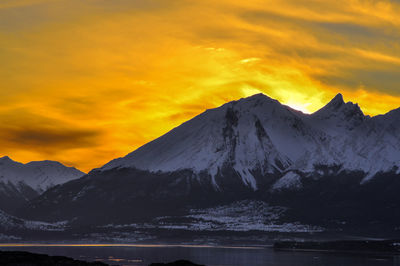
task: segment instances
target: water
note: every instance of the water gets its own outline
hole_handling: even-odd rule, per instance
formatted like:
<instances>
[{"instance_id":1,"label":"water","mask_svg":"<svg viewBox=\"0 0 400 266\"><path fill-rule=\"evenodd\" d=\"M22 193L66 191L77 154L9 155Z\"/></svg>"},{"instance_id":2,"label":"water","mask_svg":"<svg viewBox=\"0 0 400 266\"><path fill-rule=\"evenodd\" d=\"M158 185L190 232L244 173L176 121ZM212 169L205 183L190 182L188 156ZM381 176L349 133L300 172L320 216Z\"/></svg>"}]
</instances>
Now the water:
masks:
<instances>
[{"instance_id":1,"label":"water","mask_svg":"<svg viewBox=\"0 0 400 266\"><path fill-rule=\"evenodd\" d=\"M221 247L199 246L183 246L149 245L104 246L92 245L66 246L7 246L1 245L0 250L13 250L26 251L45 254L66 256L81 260L92 261L98 260L109 264L116 265L143 266L155 262L169 262L181 259L186 259L196 263L212 266L302 266L400 266L400 256L364 254L331 253L319 252L297 252L275 251L271 248L243 248Z\"/></svg>"}]
</instances>

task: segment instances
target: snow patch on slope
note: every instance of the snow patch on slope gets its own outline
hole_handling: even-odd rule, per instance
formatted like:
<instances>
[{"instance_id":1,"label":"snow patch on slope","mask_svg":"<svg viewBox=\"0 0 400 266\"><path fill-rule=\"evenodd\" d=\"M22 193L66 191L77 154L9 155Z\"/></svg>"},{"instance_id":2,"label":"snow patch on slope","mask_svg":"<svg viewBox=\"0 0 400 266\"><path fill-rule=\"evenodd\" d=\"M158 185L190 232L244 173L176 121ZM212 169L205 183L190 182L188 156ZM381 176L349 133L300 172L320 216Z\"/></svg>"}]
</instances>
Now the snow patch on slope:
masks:
<instances>
[{"instance_id":1,"label":"snow patch on slope","mask_svg":"<svg viewBox=\"0 0 400 266\"><path fill-rule=\"evenodd\" d=\"M279 191L284 190L297 190L302 188L302 186L301 177L296 173L291 171L287 173L273 184L272 189L273 190Z\"/></svg>"},{"instance_id":2,"label":"snow patch on slope","mask_svg":"<svg viewBox=\"0 0 400 266\"><path fill-rule=\"evenodd\" d=\"M0 229L7 230L13 230L17 229L21 230L26 229L32 230L51 231L62 231L66 228L67 222L63 221L64 222L50 223L42 222L38 221L34 221L24 220L8 214L0 210Z\"/></svg>"}]
</instances>

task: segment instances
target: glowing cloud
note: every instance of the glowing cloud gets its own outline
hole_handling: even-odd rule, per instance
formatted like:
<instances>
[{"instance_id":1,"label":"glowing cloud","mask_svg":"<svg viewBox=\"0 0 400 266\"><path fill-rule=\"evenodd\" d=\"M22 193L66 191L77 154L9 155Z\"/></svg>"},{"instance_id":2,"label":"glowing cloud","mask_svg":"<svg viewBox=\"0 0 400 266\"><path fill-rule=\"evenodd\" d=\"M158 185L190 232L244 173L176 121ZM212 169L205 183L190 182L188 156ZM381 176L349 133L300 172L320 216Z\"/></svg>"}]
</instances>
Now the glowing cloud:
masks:
<instances>
[{"instance_id":1,"label":"glowing cloud","mask_svg":"<svg viewBox=\"0 0 400 266\"><path fill-rule=\"evenodd\" d=\"M291 0L193 1L63 0L3 0L0 4L0 134L1 153L21 161L52 159L87 170L101 165L109 160L127 153L205 110L239 98L261 92L304 112L314 112L325 104L338 92L342 92L347 100L359 103L364 112L371 115L383 113L400 106L400 3L392 1L319 1Z\"/></svg>"}]
</instances>

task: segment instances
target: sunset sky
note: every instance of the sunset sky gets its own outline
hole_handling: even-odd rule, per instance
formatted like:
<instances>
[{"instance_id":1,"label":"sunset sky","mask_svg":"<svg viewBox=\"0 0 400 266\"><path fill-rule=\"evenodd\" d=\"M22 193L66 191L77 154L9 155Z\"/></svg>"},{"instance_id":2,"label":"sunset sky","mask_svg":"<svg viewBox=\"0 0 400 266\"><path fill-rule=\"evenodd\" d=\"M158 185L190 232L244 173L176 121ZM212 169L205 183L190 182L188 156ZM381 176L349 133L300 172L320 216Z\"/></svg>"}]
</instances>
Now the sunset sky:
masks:
<instances>
[{"instance_id":1,"label":"sunset sky","mask_svg":"<svg viewBox=\"0 0 400 266\"><path fill-rule=\"evenodd\" d=\"M47 159L56 160L84 171L100 166L114 158L122 156L205 110L239 98L262 92L294 108L307 112L315 112L339 92L343 94L346 101L358 102L365 113L371 115L381 114L400 106L400 1L348 0L178 0L0 0L0 154L22 162Z\"/></svg>"}]
</instances>

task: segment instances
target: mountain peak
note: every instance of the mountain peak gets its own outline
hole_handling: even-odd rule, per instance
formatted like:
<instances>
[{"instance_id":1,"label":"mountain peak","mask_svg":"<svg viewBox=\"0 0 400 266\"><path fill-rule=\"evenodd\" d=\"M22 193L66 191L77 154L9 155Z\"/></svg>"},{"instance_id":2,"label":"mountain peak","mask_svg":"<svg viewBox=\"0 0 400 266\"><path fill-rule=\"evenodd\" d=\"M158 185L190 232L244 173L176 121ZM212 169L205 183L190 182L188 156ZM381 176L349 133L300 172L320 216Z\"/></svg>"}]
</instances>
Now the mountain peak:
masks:
<instances>
[{"instance_id":1,"label":"mountain peak","mask_svg":"<svg viewBox=\"0 0 400 266\"><path fill-rule=\"evenodd\" d=\"M257 93L259 94L255 94L241 99L237 102L250 103L254 102L256 103L261 104L265 102L278 102L278 101L262 93Z\"/></svg>"},{"instance_id":2,"label":"mountain peak","mask_svg":"<svg viewBox=\"0 0 400 266\"><path fill-rule=\"evenodd\" d=\"M0 175L2 178L1 182L9 182L15 185L16 184L24 183L25 185L29 186L34 190L41 193L48 188L58 184L64 183L71 180L76 179L84 175L84 173L74 168L67 167L56 161L34 161L26 164L14 161L7 156L0 158Z\"/></svg>"},{"instance_id":3,"label":"mountain peak","mask_svg":"<svg viewBox=\"0 0 400 266\"><path fill-rule=\"evenodd\" d=\"M9 162L15 162L8 156L4 156L0 158L0 162L4 163Z\"/></svg>"},{"instance_id":4,"label":"mountain peak","mask_svg":"<svg viewBox=\"0 0 400 266\"><path fill-rule=\"evenodd\" d=\"M329 107L331 109L336 110L338 109L345 104L343 97L344 96L340 93L339 93L324 107Z\"/></svg>"},{"instance_id":5,"label":"mountain peak","mask_svg":"<svg viewBox=\"0 0 400 266\"><path fill-rule=\"evenodd\" d=\"M63 164L57 161L47 160L43 160L41 161L32 161L26 164L27 165L31 165L44 166L48 166L50 165L60 167L66 167Z\"/></svg>"},{"instance_id":6,"label":"mountain peak","mask_svg":"<svg viewBox=\"0 0 400 266\"><path fill-rule=\"evenodd\" d=\"M314 116L324 118L330 117L330 116L339 114L344 115L345 118L357 117L357 119L361 119L365 118L365 116L362 111L358 105L359 104L355 104L352 102L345 102L341 93L338 93L329 103L319 110L312 115Z\"/></svg>"},{"instance_id":7,"label":"mountain peak","mask_svg":"<svg viewBox=\"0 0 400 266\"><path fill-rule=\"evenodd\" d=\"M244 109L248 110L252 109L254 112L257 108L260 112L261 108L265 112L270 111L276 108L282 107L284 109L282 104L277 100L270 97L262 93L258 93L244 98L242 98L236 101L229 102L228 105L231 106L236 106L236 110L237 108L241 113L240 109L244 110Z\"/></svg>"},{"instance_id":8,"label":"mountain peak","mask_svg":"<svg viewBox=\"0 0 400 266\"><path fill-rule=\"evenodd\" d=\"M259 93L246 97L246 99L272 99L266 95L262 93Z\"/></svg>"}]
</instances>

